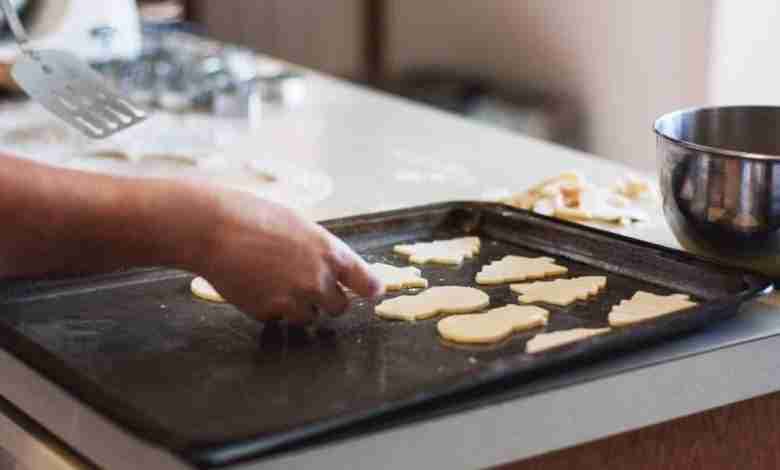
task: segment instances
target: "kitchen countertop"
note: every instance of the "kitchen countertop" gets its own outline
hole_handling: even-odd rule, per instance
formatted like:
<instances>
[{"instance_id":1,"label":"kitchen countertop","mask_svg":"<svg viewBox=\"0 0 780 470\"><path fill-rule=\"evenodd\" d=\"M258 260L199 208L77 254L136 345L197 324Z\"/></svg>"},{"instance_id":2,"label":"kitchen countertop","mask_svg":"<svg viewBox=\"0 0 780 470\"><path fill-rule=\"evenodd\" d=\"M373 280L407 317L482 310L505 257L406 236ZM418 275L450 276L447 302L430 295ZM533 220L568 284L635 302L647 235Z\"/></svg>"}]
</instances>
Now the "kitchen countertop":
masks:
<instances>
[{"instance_id":1,"label":"kitchen countertop","mask_svg":"<svg viewBox=\"0 0 780 470\"><path fill-rule=\"evenodd\" d=\"M518 393L505 389L498 400L430 416L306 446L239 466L243 468L332 468L363 467L396 469L400 467L471 468L491 466L522 459L780 390L780 308L754 301L733 319L702 332L635 353L538 379ZM483 198L524 189L546 177L567 170L578 169L596 183L609 186L628 171L619 164L482 125L320 75L309 74L307 98L294 108L267 108L251 136L236 142L233 152L250 152L328 173L333 180L333 193L327 198L303 211L317 220L444 200ZM13 372L20 380L2 380L0 395L35 419L88 459L111 468L138 468L142 442L119 443L120 429L112 430L91 411L67 402L67 395L50 384L32 386L35 374L8 354L0 350L0 370ZM672 247L678 246L658 212L649 223L637 225L622 233ZM158 468L182 468L179 462L152 450L143 455ZM97 428L103 439L93 439Z\"/></svg>"}]
</instances>

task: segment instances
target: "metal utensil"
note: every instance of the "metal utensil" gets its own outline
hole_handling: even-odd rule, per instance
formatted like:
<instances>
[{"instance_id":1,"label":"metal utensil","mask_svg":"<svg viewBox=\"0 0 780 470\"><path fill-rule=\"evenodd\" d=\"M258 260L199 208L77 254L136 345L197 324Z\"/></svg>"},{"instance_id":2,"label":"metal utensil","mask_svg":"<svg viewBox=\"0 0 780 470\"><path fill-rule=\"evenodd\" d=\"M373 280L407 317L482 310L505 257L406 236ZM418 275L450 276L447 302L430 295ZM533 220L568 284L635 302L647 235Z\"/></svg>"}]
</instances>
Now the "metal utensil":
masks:
<instances>
[{"instance_id":1,"label":"metal utensil","mask_svg":"<svg viewBox=\"0 0 780 470\"><path fill-rule=\"evenodd\" d=\"M19 15L23 15L23 12L27 5L29 0L11 0L12 5L18 13ZM5 14L0 20L0 29L5 29L6 23Z\"/></svg>"},{"instance_id":2,"label":"metal utensil","mask_svg":"<svg viewBox=\"0 0 780 470\"><path fill-rule=\"evenodd\" d=\"M29 48L29 39L16 11L9 0L0 0L0 5L17 43L20 47L23 53L12 68L11 74L19 86L34 100L54 114L89 137L96 138L105 138L139 122L146 118L147 113L129 100L119 95L109 88L102 77L74 55L63 51L53 50L33 50Z\"/></svg>"},{"instance_id":3,"label":"metal utensil","mask_svg":"<svg viewBox=\"0 0 780 470\"><path fill-rule=\"evenodd\" d=\"M676 111L660 117L655 123L660 180L665 217L678 240L687 249L731 264L748 267L780 278L780 107L756 106L727 106Z\"/></svg>"}]
</instances>

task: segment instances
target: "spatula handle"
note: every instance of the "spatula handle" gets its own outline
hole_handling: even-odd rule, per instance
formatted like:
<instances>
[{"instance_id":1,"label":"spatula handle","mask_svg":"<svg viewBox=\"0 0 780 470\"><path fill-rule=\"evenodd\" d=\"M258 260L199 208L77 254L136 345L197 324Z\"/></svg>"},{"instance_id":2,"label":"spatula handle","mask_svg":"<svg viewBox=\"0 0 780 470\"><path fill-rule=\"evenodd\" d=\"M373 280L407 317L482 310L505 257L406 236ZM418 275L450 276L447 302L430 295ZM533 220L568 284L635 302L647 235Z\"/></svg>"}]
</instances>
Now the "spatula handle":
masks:
<instances>
[{"instance_id":1,"label":"spatula handle","mask_svg":"<svg viewBox=\"0 0 780 470\"><path fill-rule=\"evenodd\" d=\"M29 40L27 33L22 24L15 7L11 4L10 0L0 0L0 5L7 21L17 42L22 49L24 49Z\"/></svg>"}]
</instances>

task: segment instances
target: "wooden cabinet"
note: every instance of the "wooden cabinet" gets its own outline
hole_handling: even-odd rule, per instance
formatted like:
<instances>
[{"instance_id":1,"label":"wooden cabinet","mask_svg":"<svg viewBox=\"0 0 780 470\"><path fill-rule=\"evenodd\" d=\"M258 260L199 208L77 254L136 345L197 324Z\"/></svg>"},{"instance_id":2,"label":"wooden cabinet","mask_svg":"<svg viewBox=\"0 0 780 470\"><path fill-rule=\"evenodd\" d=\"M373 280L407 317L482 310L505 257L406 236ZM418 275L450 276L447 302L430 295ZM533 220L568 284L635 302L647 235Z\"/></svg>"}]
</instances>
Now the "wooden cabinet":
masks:
<instances>
[{"instance_id":1,"label":"wooden cabinet","mask_svg":"<svg viewBox=\"0 0 780 470\"><path fill-rule=\"evenodd\" d=\"M195 20L204 24L209 34L217 39L246 45L254 49L286 60L347 78L360 79L365 75L364 55L364 20L365 6L363 0L331 0L324 2L305 0L226 0L217 2L212 0L190 0L188 8Z\"/></svg>"},{"instance_id":2,"label":"wooden cabinet","mask_svg":"<svg viewBox=\"0 0 780 470\"><path fill-rule=\"evenodd\" d=\"M724 470L728 469L773 470L780 468L780 430L777 425L780 418L780 393L775 393L715 409L702 413L678 419L523 461L503 466L498 470L568 470L573 469L630 470Z\"/></svg>"}]
</instances>

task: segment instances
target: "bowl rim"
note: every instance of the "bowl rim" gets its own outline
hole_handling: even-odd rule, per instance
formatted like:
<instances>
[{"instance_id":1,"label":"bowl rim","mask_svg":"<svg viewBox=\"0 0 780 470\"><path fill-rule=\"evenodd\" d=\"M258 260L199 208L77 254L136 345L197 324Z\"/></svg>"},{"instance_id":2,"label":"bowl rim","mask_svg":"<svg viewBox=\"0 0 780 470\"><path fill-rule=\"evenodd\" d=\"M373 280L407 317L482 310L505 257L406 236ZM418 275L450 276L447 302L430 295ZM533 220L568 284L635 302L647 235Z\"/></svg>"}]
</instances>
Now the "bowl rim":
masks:
<instances>
[{"instance_id":1,"label":"bowl rim","mask_svg":"<svg viewBox=\"0 0 780 470\"><path fill-rule=\"evenodd\" d=\"M780 113L780 106L762 105L726 105L724 106L697 106L680 109L663 114L654 121L653 130L658 137L682 147L703 152L740 159L767 161L780 161L780 154L775 155L734 150L700 144L685 140L669 136L659 129L661 122L671 117L686 113L710 110L727 109L756 109L773 110Z\"/></svg>"}]
</instances>

